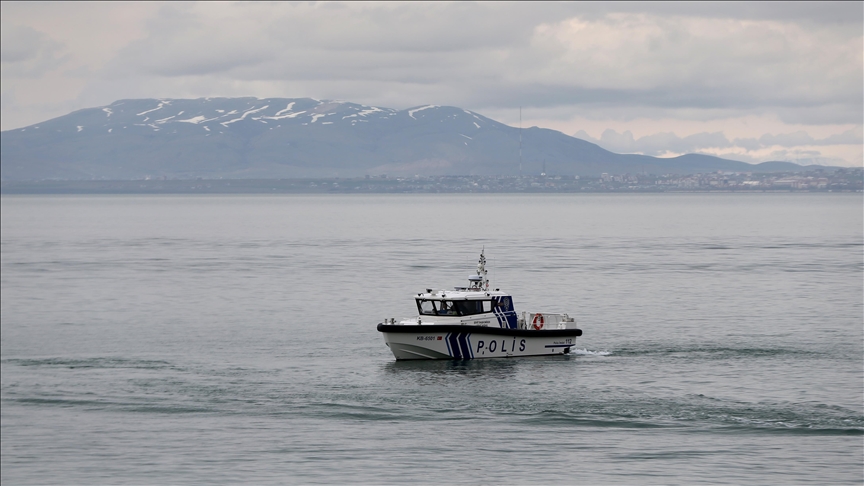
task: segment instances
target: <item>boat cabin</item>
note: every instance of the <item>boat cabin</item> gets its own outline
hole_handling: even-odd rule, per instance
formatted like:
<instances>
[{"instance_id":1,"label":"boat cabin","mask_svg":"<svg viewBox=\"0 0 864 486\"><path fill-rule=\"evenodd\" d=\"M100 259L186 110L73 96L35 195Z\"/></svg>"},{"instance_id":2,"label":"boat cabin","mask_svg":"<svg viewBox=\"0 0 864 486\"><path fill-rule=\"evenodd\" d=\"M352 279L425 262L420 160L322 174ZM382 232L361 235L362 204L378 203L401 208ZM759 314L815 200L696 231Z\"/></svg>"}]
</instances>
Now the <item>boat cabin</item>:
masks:
<instances>
[{"instance_id":1,"label":"boat cabin","mask_svg":"<svg viewBox=\"0 0 864 486\"><path fill-rule=\"evenodd\" d=\"M443 324L447 323L481 325L495 325L506 328L517 328L517 318L511 296L499 291L484 292L477 290L470 290L460 289L452 291L435 291L428 289L426 293L417 294L415 298L419 316L423 323L434 323Z\"/></svg>"},{"instance_id":2,"label":"boat cabin","mask_svg":"<svg viewBox=\"0 0 864 486\"><path fill-rule=\"evenodd\" d=\"M490 291L485 268L485 258L482 253L478 265L477 274L469 276L469 285L465 287L456 287L451 291L426 289L426 293L420 293L415 297L420 323L428 322L478 325L491 325L506 328L517 328L517 318L511 296L496 289Z\"/></svg>"},{"instance_id":3,"label":"boat cabin","mask_svg":"<svg viewBox=\"0 0 864 486\"><path fill-rule=\"evenodd\" d=\"M491 290L486 276L485 255L481 252L476 274L468 277L469 285L465 287L455 287L451 290L438 290L428 289L423 293L416 294L415 299L418 312L418 317L399 320L398 325L455 325L489 327L497 327L505 329L561 329L576 328L575 321L566 314L552 313L533 313L523 312L519 316L515 311L512 296L497 289ZM392 325L396 324L396 319L388 318L384 322Z\"/></svg>"}]
</instances>

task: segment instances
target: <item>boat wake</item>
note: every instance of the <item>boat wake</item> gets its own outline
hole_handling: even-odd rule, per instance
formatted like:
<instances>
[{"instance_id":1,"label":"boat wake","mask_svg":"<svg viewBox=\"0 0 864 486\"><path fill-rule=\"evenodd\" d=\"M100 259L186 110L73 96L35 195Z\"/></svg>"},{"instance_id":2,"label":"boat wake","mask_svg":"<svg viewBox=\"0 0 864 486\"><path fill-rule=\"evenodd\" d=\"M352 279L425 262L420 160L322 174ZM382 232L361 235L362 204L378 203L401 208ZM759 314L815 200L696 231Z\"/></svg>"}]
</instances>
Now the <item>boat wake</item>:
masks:
<instances>
[{"instance_id":1,"label":"boat wake","mask_svg":"<svg viewBox=\"0 0 864 486\"><path fill-rule=\"evenodd\" d=\"M572 349L571 347L570 354L573 355L600 356L607 356L613 353L607 351L595 351L584 349Z\"/></svg>"}]
</instances>

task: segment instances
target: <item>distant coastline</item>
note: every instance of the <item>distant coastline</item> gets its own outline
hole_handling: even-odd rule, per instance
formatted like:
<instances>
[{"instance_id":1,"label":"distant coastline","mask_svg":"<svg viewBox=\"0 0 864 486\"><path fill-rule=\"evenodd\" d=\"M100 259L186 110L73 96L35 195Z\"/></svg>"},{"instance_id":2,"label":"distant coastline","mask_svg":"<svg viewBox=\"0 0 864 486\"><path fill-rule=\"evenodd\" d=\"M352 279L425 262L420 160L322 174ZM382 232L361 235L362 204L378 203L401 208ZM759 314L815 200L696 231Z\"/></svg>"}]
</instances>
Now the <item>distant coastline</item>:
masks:
<instances>
[{"instance_id":1,"label":"distant coastline","mask_svg":"<svg viewBox=\"0 0 864 486\"><path fill-rule=\"evenodd\" d=\"M0 181L0 195L21 194L262 194L377 194L400 193L618 193L723 192L864 192L864 168L832 168L795 173L718 173L678 175L614 175L604 174L599 177L559 176L432 176L404 177L370 176L354 178L250 179L193 179L91 180Z\"/></svg>"}]
</instances>

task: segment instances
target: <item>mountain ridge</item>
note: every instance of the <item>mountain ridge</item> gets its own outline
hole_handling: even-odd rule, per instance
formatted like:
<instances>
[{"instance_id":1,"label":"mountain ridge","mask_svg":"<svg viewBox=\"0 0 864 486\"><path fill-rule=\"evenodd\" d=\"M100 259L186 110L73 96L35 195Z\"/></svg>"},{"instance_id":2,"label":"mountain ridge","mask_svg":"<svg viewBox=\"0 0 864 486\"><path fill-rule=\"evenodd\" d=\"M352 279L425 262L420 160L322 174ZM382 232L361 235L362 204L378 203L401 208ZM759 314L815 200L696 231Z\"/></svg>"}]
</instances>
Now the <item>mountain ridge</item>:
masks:
<instances>
[{"instance_id":1,"label":"mountain ridge","mask_svg":"<svg viewBox=\"0 0 864 486\"><path fill-rule=\"evenodd\" d=\"M688 154L673 158L659 158L635 154L614 154L592 143L553 130L534 127L522 129L522 164L519 160L519 130L476 113L452 106L421 105L403 110L369 106L345 101L304 98L242 98L154 99L125 99L103 107L87 108L23 128L0 132L0 180L80 180L103 179L131 180L149 177L181 178L277 178L358 177L366 175L501 175L538 174L545 169L548 174L592 176L629 173L761 172L802 170L806 167L788 162L771 162L755 165L699 154Z\"/></svg>"}]
</instances>

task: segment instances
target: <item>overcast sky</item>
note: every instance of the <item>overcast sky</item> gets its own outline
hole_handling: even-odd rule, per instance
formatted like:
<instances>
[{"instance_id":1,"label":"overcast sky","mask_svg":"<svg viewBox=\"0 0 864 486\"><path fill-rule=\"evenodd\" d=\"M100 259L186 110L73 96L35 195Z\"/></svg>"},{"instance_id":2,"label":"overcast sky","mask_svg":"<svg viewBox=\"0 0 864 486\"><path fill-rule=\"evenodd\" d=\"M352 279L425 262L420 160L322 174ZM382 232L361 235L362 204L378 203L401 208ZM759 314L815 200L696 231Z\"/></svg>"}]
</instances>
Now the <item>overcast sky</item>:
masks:
<instances>
[{"instance_id":1,"label":"overcast sky","mask_svg":"<svg viewBox=\"0 0 864 486\"><path fill-rule=\"evenodd\" d=\"M364 3L44 3L3 1L0 5L2 64L2 130L23 127L82 108L105 105L123 98L186 98L236 96L336 99L398 109L427 104L450 105L472 110L517 127L521 105L523 127L540 126L587 139L613 151L665 156L697 151L750 162L781 160L861 167L864 101L864 3L814 3Z\"/></svg>"}]
</instances>

